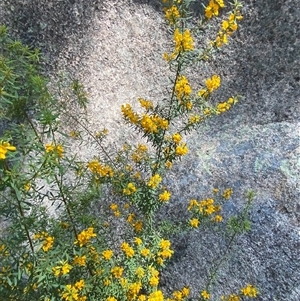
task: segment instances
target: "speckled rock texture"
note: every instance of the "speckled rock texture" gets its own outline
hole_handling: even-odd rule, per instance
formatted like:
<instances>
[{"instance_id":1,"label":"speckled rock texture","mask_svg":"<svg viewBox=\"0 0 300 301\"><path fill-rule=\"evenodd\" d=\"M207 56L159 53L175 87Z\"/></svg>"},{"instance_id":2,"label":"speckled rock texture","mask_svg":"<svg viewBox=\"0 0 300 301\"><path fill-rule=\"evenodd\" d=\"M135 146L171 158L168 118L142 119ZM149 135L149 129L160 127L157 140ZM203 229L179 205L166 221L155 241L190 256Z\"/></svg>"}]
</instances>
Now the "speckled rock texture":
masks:
<instances>
[{"instance_id":1,"label":"speckled rock texture","mask_svg":"<svg viewBox=\"0 0 300 301\"><path fill-rule=\"evenodd\" d=\"M222 86L215 96L215 102L237 93L243 98L231 111L207 122L196 132L188 136L189 153L171 172L165 182L172 192L172 201L158 214L161 219L179 220L184 218L189 198L206 198L214 187L234 189L233 197L224 205L225 215L235 214L241 210L246 202L245 194L248 189L255 191L256 197L250 210L251 231L242 235L233 249L227 263L221 266L216 288L212 295L215 301L222 293L229 293L249 282L255 284L260 290L259 301L300 301L300 147L299 143L300 135L300 1L285 0L244 0L243 19L239 30L233 37L228 45L220 50L211 61L191 71L193 85L199 84L206 78L216 73L222 75ZM127 102L135 106L137 96L158 100L166 97L169 71L161 55L170 49L170 34L166 28L159 0L113 0L109 1L91 0L48 1L23 0L1 0L0 5L0 20L10 26L14 35L30 45L41 48L46 58L45 68L53 79L58 72L67 72L84 83L89 93L91 101L88 110L92 129L96 130L105 126L111 131L110 142L136 138L121 122L120 105ZM195 231L174 236L175 256L161 277L163 289L169 291L190 284L194 298L206 282L208 272L226 247L227 239L223 229L199 229ZM207 43L216 32L213 27L208 29L200 43ZM193 6L195 16L203 11L201 1L197 1ZM80 152L86 151L83 147Z\"/></svg>"}]
</instances>

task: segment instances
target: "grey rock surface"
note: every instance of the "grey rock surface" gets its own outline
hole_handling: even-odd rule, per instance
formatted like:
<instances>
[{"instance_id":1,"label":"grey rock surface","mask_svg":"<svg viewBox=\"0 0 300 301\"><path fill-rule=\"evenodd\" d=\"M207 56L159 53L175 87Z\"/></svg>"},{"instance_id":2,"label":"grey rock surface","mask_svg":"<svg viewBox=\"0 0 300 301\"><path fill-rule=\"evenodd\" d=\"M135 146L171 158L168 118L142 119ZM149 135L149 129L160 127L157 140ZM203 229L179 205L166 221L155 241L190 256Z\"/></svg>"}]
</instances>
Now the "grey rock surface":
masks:
<instances>
[{"instance_id":1,"label":"grey rock surface","mask_svg":"<svg viewBox=\"0 0 300 301\"><path fill-rule=\"evenodd\" d=\"M263 125L246 125L235 128L227 125L218 131L214 131L211 124L198 135L190 138L190 153L183 162L177 166L168 179L166 186L173 186L177 183L173 196L175 202L171 203L163 214L171 220L182 220L189 200L206 198L212 195L211 191L215 187L222 189L230 187L234 190L232 199L226 202L223 207L225 216L234 215L241 211L246 202L246 190L253 190L257 196L250 209L251 231L241 236L232 251L227 263L222 266L217 281L218 285L214 296L232 292L243 283L252 282L259 288L261 296L257 300L299 300L300 286L300 246L299 199L300 195L299 184L299 139L298 130L299 124L295 123L282 122ZM167 269L164 279L164 285L170 289L178 289L182 286L190 284L199 290L205 285L210 270L219 260L227 246L228 240L224 232L214 229L200 229L195 232L174 237L174 243L179 252Z\"/></svg>"},{"instance_id":2,"label":"grey rock surface","mask_svg":"<svg viewBox=\"0 0 300 301\"><path fill-rule=\"evenodd\" d=\"M237 93L243 96L241 100L230 112L210 120L197 132L188 136L189 154L181 163L175 166L165 183L172 191L172 202L160 213L160 217L181 220L185 215L189 198L205 198L214 187L224 188L233 187L233 197L224 207L225 214L236 214L245 205L245 192L250 189L257 194L250 211L252 230L241 237L232 251L227 264L222 265L213 297L231 292L249 282L257 285L260 291L259 301L300 301L300 199L299 183L300 167L300 73L300 1L284 0L245 0L243 10L244 20L229 44L216 54L215 59L193 71L193 83L201 83L206 78L216 73L222 75L222 87L215 95L215 102ZM93 124L101 124L98 119L103 119L104 125L110 120L116 124L115 134L122 129L113 108L106 114L104 108L112 108L112 103L133 102L138 96L158 97L165 92L163 76L167 70L161 56L168 46L165 41L169 34L164 26L159 0L103 1L98 0L40 1L2 0L0 4L0 16L24 42L41 48L47 60L46 65L49 71L58 72L64 66L86 84L90 92L94 115ZM167 292L190 284L195 297L205 283L208 272L226 246L226 232L199 228L199 230L173 237L175 255L163 275L163 287ZM194 7L195 16L203 10L199 0ZM207 31L207 36L213 37L215 33L212 28Z\"/></svg>"}]
</instances>

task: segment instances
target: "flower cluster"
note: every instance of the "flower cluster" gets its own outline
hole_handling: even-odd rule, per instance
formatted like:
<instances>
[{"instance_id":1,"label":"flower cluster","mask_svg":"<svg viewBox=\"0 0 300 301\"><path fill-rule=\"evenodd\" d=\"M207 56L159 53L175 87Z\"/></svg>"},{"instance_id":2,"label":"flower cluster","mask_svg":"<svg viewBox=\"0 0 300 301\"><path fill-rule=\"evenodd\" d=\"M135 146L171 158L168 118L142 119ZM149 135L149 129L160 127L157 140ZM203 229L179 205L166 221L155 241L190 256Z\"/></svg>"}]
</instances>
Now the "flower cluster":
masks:
<instances>
[{"instance_id":1,"label":"flower cluster","mask_svg":"<svg viewBox=\"0 0 300 301\"><path fill-rule=\"evenodd\" d=\"M192 37L189 29L185 29L182 33L177 27L174 32L174 35L175 49L172 54L168 55L170 54L165 53L164 55L164 59L168 61L170 61L174 59L180 54L185 53L183 52L193 51L194 49L194 41Z\"/></svg>"},{"instance_id":2,"label":"flower cluster","mask_svg":"<svg viewBox=\"0 0 300 301\"><path fill-rule=\"evenodd\" d=\"M158 257L159 255L162 259L166 259L171 258L172 254L173 256L174 251L170 249L171 243L169 240L161 239L160 243L159 244L160 251L158 253Z\"/></svg>"},{"instance_id":3,"label":"flower cluster","mask_svg":"<svg viewBox=\"0 0 300 301\"><path fill-rule=\"evenodd\" d=\"M119 217L121 213L120 212L119 208L117 204L114 203L110 205L110 208L113 212L116 217Z\"/></svg>"},{"instance_id":4,"label":"flower cluster","mask_svg":"<svg viewBox=\"0 0 300 301\"><path fill-rule=\"evenodd\" d=\"M208 5L205 9L205 16L207 19L211 19L214 16L218 16L219 14L219 9L225 7L223 0L210 0L209 4Z\"/></svg>"},{"instance_id":5,"label":"flower cluster","mask_svg":"<svg viewBox=\"0 0 300 301\"><path fill-rule=\"evenodd\" d=\"M211 220L215 222L222 222L223 218L222 217L219 213L221 210L221 206L219 205L215 205L215 203L214 199L208 198L210 199L204 199L199 202L195 199L190 200L189 206L188 207L188 211L192 211L192 212L195 217L190 220L190 226L196 228L199 226L200 220L198 219L202 219L206 217L210 217L212 216Z\"/></svg>"},{"instance_id":6,"label":"flower cluster","mask_svg":"<svg viewBox=\"0 0 300 301\"><path fill-rule=\"evenodd\" d=\"M151 101L143 99L144 98L138 98L138 102L139 101L141 106L147 110L152 110L154 107L153 103Z\"/></svg>"},{"instance_id":7,"label":"flower cluster","mask_svg":"<svg viewBox=\"0 0 300 301\"><path fill-rule=\"evenodd\" d=\"M16 147L9 144L11 143L7 142L1 140L0 143L0 160L4 160L6 157L6 153L9 151L15 151L16 149Z\"/></svg>"},{"instance_id":8,"label":"flower cluster","mask_svg":"<svg viewBox=\"0 0 300 301\"><path fill-rule=\"evenodd\" d=\"M80 247L87 244L91 239L97 236L94 232L94 228L92 227L87 228L89 229L84 230L79 234L78 235L76 242L75 240L76 245L78 243Z\"/></svg>"},{"instance_id":9,"label":"flower cluster","mask_svg":"<svg viewBox=\"0 0 300 301\"><path fill-rule=\"evenodd\" d=\"M121 249L124 252L126 256L130 258L134 256L134 251L132 247L126 242L124 242L123 244L122 242Z\"/></svg>"},{"instance_id":10,"label":"flower cluster","mask_svg":"<svg viewBox=\"0 0 300 301\"><path fill-rule=\"evenodd\" d=\"M125 104L127 105L122 105L121 110L123 115L125 119L126 120L130 121L133 124L137 124L139 119L139 117L137 113L135 113L129 104Z\"/></svg>"},{"instance_id":11,"label":"flower cluster","mask_svg":"<svg viewBox=\"0 0 300 301\"><path fill-rule=\"evenodd\" d=\"M93 173L100 176L101 177L111 177L115 174L114 173L111 167L107 165L102 164L98 161L97 160L93 160L88 163L88 167L92 172Z\"/></svg>"},{"instance_id":12,"label":"flower cluster","mask_svg":"<svg viewBox=\"0 0 300 301\"><path fill-rule=\"evenodd\" d=\"M168 21L171 24L169 25L174 25L180 17L180 13L178 9L175 5L173 5L169 8L165 8L164 11L165 9L165 17Z\"/></svg>"},{"instance_id":13,"label":"flower cluster","mask_svg":"<svg viewBox=\"0 0 300 301\"><path fill-rule=\"evenodd\" d=\"M83 295L80 295L80 293L85 286L85 281L82 279L78 281L73 285L69 284L65 286L63 291L61 295L62 299L66 301L86 301L87 299L87 297Z\"/></svg>"},{"instance_id":14,"label":"flower cluster","mask_svg":"<svg viewBox=\"0 0 300 301\"><path fill-rule=\"evenodd\" d=\"M150 178L147 185L151 188L154 189L159 185L162 180L161 176L158 174L156 174Z\"/></svg>"},{"instance_id":15,"label":"flower cluster","mask_svg":"<svg viewBox=\"0 0 300 301\"><path fill-rule=\"evenodd\" d=\"M239 11L238 10L230 14L228 20L224 20L222 23L221 29L218 34L217 38L213 41L211 43L212 46L220 47L224 44L227 44L228 42L228 36L231 36L238 28L238 26L237 21L242 19L243 18Z\"/></svg>"},{"instance_id":16,"label":"flower cluster","mask_svg":"<svg viewBox=\"0 0 300 301\"><path fill-rule=\"evenodd\" d=\"M74 259L73 260L73 264L76 265L82 266L86 266L86 257L85 255L81 256L75 255Z\"/></svg>"},{"instance_id":17,"label":"flower cluster","mask_svg":"<svg viewBox=\"0 0 300 301\"><path fill-rule=\"evenodd\" d=\"M164 192L159 195L159 197L160 201L164 202L168 202L171 196L171 193L169 191L165 190Z\"/></svg>"},{"instance_id":18,"label":"flower cluster","mask_svg":"<svg viewBox=\"0 0 300 301\"><path fill-rule=\"evenodd\" d=\"M178 77L175 86L175 93L178 100L182 102L185 99L189 98L192 92L191 86L190 85L186 77L182 75Z\"/></svg>"},{"instance_id":19,"label":"flower cluster","mask_svg":"<svg viewBox=\"0 0 300 301\"><path fill-rule=\"evenodd\" d=\"M253 298L257 297L258 293L258 290L253 285L249 284L248 285L242 288L240 294L231 294L227 296L224 296L224 294L221 298L222 301L240 301L244 299L243 297L248 297Z\"/></svg>"},{"instance_id":20,"label":"flower cluster","mask_svg":"<svg viewBox=\"0 0 300 301\"><path fill-rule=\"evenodd\" d=\"M122 112L125 119L126 120L133 124L139 124L146 134L147 133L158 133L160 129L164 130L168 129L169 124L168 120L165 119L156 114L151 115L147 114L144 114L141 116L134 112L129 104L127 104L122 106ZM141 105L148 110L152 108L153 106L152 102L143 99L139 99Z\"/></svg>"},{"instance_id":21,"label":"flower cluster","mask_svg":"<svg viewBox=\"0 0 300 301\"><path fill-rule=\"evenodd\" d=\"M112 258L113 254L114 254L112 250L108 249L106 251L105 249L102 253L103 258L106 260L110 260Z\"/></svg>"},{"instance_id":22,"label":"flower cluster","mask_svg":"<svg viewBox=\"0 0 300 301\"><path fill-rule=\"evenodd\" d=\"M46 153L56 154L59 158L62 158L63 157L64 149L62 145L60 144L54 145L56 144L50 143L52 144L46 144L45 147Z\"/></svg>"},{"instance_id":23,"label":"flower cluster","mask_svg":"<svg viewBox=\"0 0 300 301\"><path fill-rule=\"evenodd\" d=\"M223 301L240 301L241 299L241 297L239 295L235 294L231 294L228 296L222 296L221 299Z\"/></svg>"},{"instance_id":24,"label":"flower cluster","mask_svg":"<svg viewBox=\"0 0 300 301\"><path fill-rule=\"evenodd\" d=\"M167 301L181 301L188 297L190 293L190 289L187 287L185 287L180 290L174 291L173 294L173 298L168 298Z\"/></svg>"},{"instance_id":25,"label":"flower cluster","mask_svg":"<svg viewBox=\"0 0 300 301\"><path fill-rule=\"evenodd\" d=\"M137 163L141 163L143 159L144 160L147 156L147 153L148 149L146 145L142 144L138 144L137 148L136 149L131 156L132 160Z\"/></svg>"},{"instance_id":26,"label":"flower cluster","mask_svg":"<svg viewBox=\"0 0 300 301\"><path fill-rule=\"evenodd\" d=\"M241 291L244 296L253 297L257 297L258 292L256 288L253 285L249 284L247 286L241 289Z\"/></svg>"},{"instance_id":27,"label":"flower cluster","mask_svg":"<svg viewBox=\"0 0 300 301\"><path fill-rule=\"evenodd\" d=\"M38 240L42 239L43 241L43 243L42 248L44 252L48 252L53 246L54 241L54 237L49 235L48 233L43 231L43 232L35 234L33 237L34 240Z\"/></svg>"},{"instance_id":28,"label":"flower cluster","mask_svg":"<svg viewBox=\"0 0 300 301\"><path fill-rule=\"evenodd\" d=\"M210 294L205 290L201 292L201 295L204 300L206 300L210 299Z\"/></svg>"},{"instance_id":29,"label":"flower cluster","mask_svg":"<svg viewBox=\"0 0 300 301\"><path fill-rule=\"evenodd\" d=\"M183 156L187 154L188 150L188 148L186 144L184 143L179 144L178 146L176 146L175 150L175 154L178 156Z\"/></svg>"},{"instance_id":30,"label":"flower cluster","mask_svg":"<svg viewBox=\"0 0 300 301\"><path fill-rule=\"evenodd\" d=\"M68 274L72 268L72 266L66 262L65 262L60 265L56 266L52 268L53 274L56 276L54 277L59 277L59 276Z\"/></svg>"},{"instance_id":31,"label":"flower cluster","mask_svg":"<svg viewBox=\"0 0 300 301\"><path fill-rule=\"evenodd\" d=\"M228 200L231 196L233 192L234 191L230 188L226 188L228 189L225 189L222 195L224 198Z\"/></svg>"},{"instance_id":32,"label":"flower cluster","mask_svg":"<svg viewBox=\"0 0 300 301\"><path fill-rule=\"evenodd\" d=\"M217 109L217 114L219 114L223 113L227 111L231 108L232 104L236 103L237 102L233 99L235 98L230 97L227 101L219 103L217 106L216 111Z\"/></svg>"},{"instance_id":33,"label":"flower cluster","mask_svg":"<svg viewBox=\"0 0 300 301\"><path fill-rule=\"evenodd\" d=\"M169 124L167 120L160 117L161 116L156 115L152 115L144 114L141 119L140 122L140 124L143 129L146 133L159 133L157 132L161 129L165 130L168 129Z\"/></svg>"},{"instance_id":34,"label":"flower cluster","mask_svg":"<svg viewBox=\"0 0 300 301\"><path fill-rule=\"evenodd\" d=\"M198 92L198 95L201 97L206 97L210 94L215 90L219 88L221 84L221 80L220 76L216 75L211 76L213 77L207 79L205 82L206 88L202 89Z\"/></svg>"},{"instance_id":35,"label":"flower cluster","mask_svg":"<svg viewBox=\"0 0 300 301\"><path fill-rule=\"evenodd\" d=\"M130 183L132 182L128 183L127 187L123 189L123 193L126 195L130 195L135 192L136 192L136 188L134 184L135 183Z\"/></svg>"}]
</instances>

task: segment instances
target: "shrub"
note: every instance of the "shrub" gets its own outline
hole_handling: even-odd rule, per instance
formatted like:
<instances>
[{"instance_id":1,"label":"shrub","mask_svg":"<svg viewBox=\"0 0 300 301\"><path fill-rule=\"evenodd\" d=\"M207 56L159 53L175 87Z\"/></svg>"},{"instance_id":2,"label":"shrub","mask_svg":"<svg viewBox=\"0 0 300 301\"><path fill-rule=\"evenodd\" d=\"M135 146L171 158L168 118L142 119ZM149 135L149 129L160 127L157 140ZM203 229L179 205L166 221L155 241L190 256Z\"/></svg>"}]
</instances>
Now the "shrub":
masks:
<instances>
[{"instance_id":1,"label":"shrub","mask_svg":"<svg viewBox=\"0 0 300 301\"><path fill-rule=\"evenodd\" d=\"M169 169L189 151L183 135L200 126L207 119L226 112L238 101L238 96L231 96L216 105L209 102L211 96L221 83L221 78L216 74L207 79L203 85L195 90L188 80L187 67L210 58L229 38L238 27L238 21L242 19L240 3L236 1L232 4L232 10L222 24L216 37L206 49L196 50L195 39L204 29L210 19L218 16L224 5L223 1L211 0L205 8L205 17L193 28L188 8L191 1L177 0L164 0L166 20L173 32L174 50L163 55L175 75L169 86L169 99L156 103L146 99L138 99L144 113L135 112L129 104L124 104L121 109L125 122L147 140L146 144L133 145L128 141L120 151L107 150L103 144L107 133L106 129L95 134L88 128L84 115L87 96L82 85L77 80L72 83L69 95L82 108L83 114L78 117L69 112L67 104L48 91L46 79L39 68L40 53L11 39L4 26L0 27L1 56L0 61L0 111L4 130L0 146L0 182L1 198L0 211L4 229L0 236L0 294L3 300L63 300L67 301L102 300L110 301L121 300L189 300L190 288L184 287L167 298L160 288L160 273L173 254L170 238L164 236L169 232L168 225L155 222L154 213L172 198L170 190L163 186L163 180ZM187 207L190 217L179 229L186 231L213 223L226 223L221 212L221 203L231 196L232 190L228 188L224 191L215 190L215 197L201 200L191 200ZM99 155L88 162L81 160L72 152L70 138L85 143L92 142L99 148ZM240 232L248 229L247 211L253 197L249 194L247 206L241 214L228 220L228 230L231 236L230 245ZM223 296L223 300L233 301L246 297L257 297L257 289L249 284L240 290L238 294ZM60 131L60 118L63 114L75 120L80 128L68 134ZM198 294L198 300L207 300L211 298L212 280ZM219 260L210 278L214 278L223 259ZM102 199L101 212L94 211ZM104 202L108 196L112 196L113 202Z\"/></svg>"}]
</instances>

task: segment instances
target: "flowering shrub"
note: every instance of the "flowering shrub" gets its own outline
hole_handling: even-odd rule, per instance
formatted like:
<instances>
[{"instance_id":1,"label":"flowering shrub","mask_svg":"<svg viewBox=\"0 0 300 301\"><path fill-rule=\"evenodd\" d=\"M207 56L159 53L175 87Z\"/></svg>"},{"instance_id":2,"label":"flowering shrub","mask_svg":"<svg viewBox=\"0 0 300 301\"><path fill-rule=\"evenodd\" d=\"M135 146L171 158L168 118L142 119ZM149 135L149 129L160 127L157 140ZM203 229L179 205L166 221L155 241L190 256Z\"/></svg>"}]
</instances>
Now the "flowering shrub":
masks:
<instances>
[{"instance_id":1,"label":"flowering shrub","mask_svg":"<svg viewBox=\"0 0 300 301\"><path fill-rule=\"evenodd\" d=\"M124 144L123 149L113 153L106 150L102 143L107 134L106 130L93 134L86 125L84 119L70 114L66 104L48 91L46 79L40 74L38 67L39 54L18 42L10 39L4 26L0 26L0 80L1 120L4 125L4 132L0 144L0 191L2 201L0 205L1 219L6 221L5 230L0 233L0 295L3 300L83 301L88 300L120 301L125 300L171 301L188 300L190 296L190 287L184 287L167 297L160 287L161 271L174 252L169 238L163 236L161 226L155 222L154 213L172 198L171 190L163 186L163 180L168 170L188 152L188 147L184 140L184 134L199 126L205 119L227 112L238 100L238 96L232 96L216 105L209 104L209 98L221 85L221 77L213 74L201 87L192 87L184 70L196 61L206 60L223 45L238 27L238 21L242 19L239 2L234 2L228 18L224 20L217 36L203 51L197 50L188 8L190 1L178 0L164 0L166 20L173 31L174 49L163 56L175 74L169 88L170 94L169 100L154 105L153 101L138 98L144 113L135 112L129 104L124 104L121 109L125 122L147 139L147 144ZM229 188L224 191L214 190L214 197L201 200L191 199L187 207L190 217L182 226L182 230L197 228L210 223L225 223L220 204L230 198L233 191ZM68 134L71 138L85 143L84 131L100 149L100 154L88 162L80 161L68 145L67 134L59 131L59 117L64 114L77 121L81 128ZM247 212L252 199L250 194L248 204L241 216L233 217L227 222L233 240L237 234L248 229ZM223 1L211 0L205 8L205 16L200 23L203 29L211 18L219 16L225 5ZM259 292L249 283L236 294L222 296L222 300L230 301L256 297ZM80 82L74 81L71 87L72 98L84 110L87 100L86 94ZM105 203L108 211L95 212L96 206L107 192L114 196L114 202ZM196 297L200 300L210 300L212 293L212 285L210 281ZM114 223L116 218L121 234L114 237ZM53 217L48 213L51 208L55 210ZM218 273L215 268L213 277Z\"/></svg>"}]
</instances>

